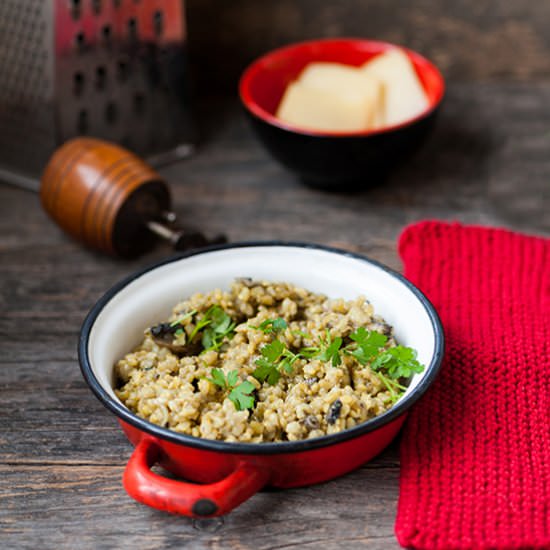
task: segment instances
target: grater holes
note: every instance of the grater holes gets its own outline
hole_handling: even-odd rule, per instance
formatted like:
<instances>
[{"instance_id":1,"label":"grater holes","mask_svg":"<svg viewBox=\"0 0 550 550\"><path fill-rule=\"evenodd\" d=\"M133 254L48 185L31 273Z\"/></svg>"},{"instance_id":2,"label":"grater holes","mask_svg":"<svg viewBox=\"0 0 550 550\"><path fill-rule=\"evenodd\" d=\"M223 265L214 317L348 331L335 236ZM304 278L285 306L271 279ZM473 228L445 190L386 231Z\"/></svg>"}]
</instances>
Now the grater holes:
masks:
<instances>
[{"instance_id":1,"label":"grater holes","mask_svg":"<svg viewBox=\"0 0 550 550\"><path fill-rule=\"evenodd\" d=\"M81 0L70 0L70 11L73 18L75 20L79 19L81 14L81 4L82 4Z\"/></svg>"},{"instance_id":2,"label":"grater holes","mask_svg":"<svg viewBox=\"0 0 550 550\"><path fill-rule=\"evenodd\" d=\"M118 116L118 110L116 105L114 102L110 102L106 104L105 113L105 119L108 124L115 124L117 120Z\"/></svg>"},{"instance_id":3,"label":"grater holes","mask_svg":"<svg viewBox=\"0 0 550 550\"><path fill-rule=\"evenodd\" d=\"M106 45L110 45L112 37L112 29L110 24L106 24L102 26L101 31L101 37L104 42Z\"/></svg>"},{"instance_id":4,"label":"grater holes","mask_svg":"<svg viewBox=\"0 0 550 550\"><path fill-rule=\"evenodd\" d=\"M84 33L82 31L78 31L80 32L77 32L74 38L75 44L77 48L80 52L84 51L86 45L86 41Z\"/></svg>"},{"instance_id":5,"label":"grater holes","mask_svg":"<svg viewBox=\"0 0 550 550\"><path fill-rule=\"evenodd\" d=\"M156 10L153 14L153 25L154 31L157 36L161 36L163 32L164 26L164 21L163 12L160 10Z\"/></svg>"},{"instance_id":6,"label":"grater holes","mask_svg":"<svg viewBox=\"0 0 550 550\"><path fill-rule=\"evenodd\" d=\"M91 2L92 6L92 10L95 15L99 15L101 12L102 4L101 0L92 0Z\"/></svg>"},{"instance_id":7,"label":"grater holes","mask_svg":"<svg viewBox=\"0 0 550 550\"><path fill-rule=\"evenodd\" d=\"M77 119L77 134L87 134L89 129L88 113L86 109L82 109L78 112Z\"/></svg>"},{"instance_id":8,"label":"grater holes","mask_svg":"<svg viewBox=\"0 0 550 550\"><path fill-rule=\"evenodd\" d=\"M117 9L119 8L121 4L121 0L113 0L113 6L116 10Z\"/></svg>"},{"instance_id":9,"label":"grater holes","mask_svg":"<svg viewBox=\"0 0 550 550\"><path fill-rule=\"evenodd\" d=\"M127 24L128 36L131 41L137 41L138 37L138 28L137 21L135 17L131 17L128 21Z\"/></svg>"},{"instance_id":10,"label":"grater holes","mask_svg":"<svg viewBox=\"0 0 550 550\"><path fill-rule=\"evenodd\" d=\"M82 72L79 71L73 74L73 91L74 95L79 96L82 94L84 88L84 84L85 80L84 75Z\"/></svg>"},{"instance_id":11,"label":"grater holes","mask_svg":"<svg viewBox=\"0 0 550 550\"><path fill-rule=\"evenodd\" d=\"M129 73L129 66L127 61L123 60L119 60L117 64L117 77L120 82L124 82L127 80Z\"/></svg>"},{"instance_id":12,"label":"grater holes","mask_svg":"<svg viewBox=\"0 0 550 550\"><path fill-rule=\"evenodd\" d=\"M107 77L107 72L105 67L103 66L97 66L95 72L95 85L98 90L102 90L105 89L106 85Z\"/></svg>"},{"instance_id":13,"label":"grater holes","mask_svg":"<svg viewBox=\"0 0 550 550\"><path fill-rule=\"evenodd\" d=\"M43 53L48 51L50 43L45 32L45 19L49 22L52 9L50 3L42 0L0 0L0 61L2 78L0 80L0 149L0 156L2 163L6 162L25 170L34 171L37 167L36 158L43 156L43 144L49 142L53 124L50 116L49 89L42 84L43 74L51 70L51 64L42 62ZM69 25L74 25L70 10L71 0L63 0L63 5ZM71 93L72 71L66 74L69 94Z\"/></svg>"}]
</instances>

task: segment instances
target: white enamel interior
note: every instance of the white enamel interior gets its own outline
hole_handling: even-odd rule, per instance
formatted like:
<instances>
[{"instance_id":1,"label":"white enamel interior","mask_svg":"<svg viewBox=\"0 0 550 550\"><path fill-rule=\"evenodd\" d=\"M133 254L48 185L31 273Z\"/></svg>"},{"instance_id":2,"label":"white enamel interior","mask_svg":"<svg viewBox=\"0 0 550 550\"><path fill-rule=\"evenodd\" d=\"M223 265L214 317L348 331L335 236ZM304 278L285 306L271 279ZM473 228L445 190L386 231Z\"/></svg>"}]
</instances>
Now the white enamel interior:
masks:
<instances>
[{"instance_id":1,"label":"white enamel interior","mask_svg":"<svg viewBox=\"0 0 550 550\"><path fill-rule=\"evenodd\" d=\"M206 291L216 288L227 289L234 278L238 277L289 282L328 296L350 299L363 295L372 303L376 312L392 325L398 343L417 349L419 361L428 366L435 352L435 332L428 313L416 295L400 280L374 264L329 251L292 246L254 246L208 252L175 261L154 269L135 279L115 295L105 306L96 319L91 331L88 347L91 368L100 383L113 398L117 400L112 388L114 363L140 342L145 328L166 319L177 302L198 291ZM426 374L426 370L421 374L415 375L408 390L409 393Z\"/></svg>"}]
</instances>

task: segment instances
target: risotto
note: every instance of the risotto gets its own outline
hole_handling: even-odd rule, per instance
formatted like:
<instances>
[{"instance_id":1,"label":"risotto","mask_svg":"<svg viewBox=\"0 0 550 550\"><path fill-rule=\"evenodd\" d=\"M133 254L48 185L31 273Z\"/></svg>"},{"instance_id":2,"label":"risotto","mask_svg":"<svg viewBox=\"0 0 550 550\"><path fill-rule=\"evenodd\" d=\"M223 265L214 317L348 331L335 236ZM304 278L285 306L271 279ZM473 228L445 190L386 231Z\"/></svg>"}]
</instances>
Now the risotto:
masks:
<instances>
[{"instance_id":1,"label":"risotto","mask_svg":"<svg viewBox=\"0 0 550 550\"><path fill-rule=\"evenodd\" d=\"M278 442L313 438L342 431L375 417L388 410L405 390L411 374L423 370L413 349L399 346L393 336L392 327L376 314L367 299L362 296L350 301L329 298L289 284L236 279L228 291L217 290L195 294L176 305L167 321L146 329L140 345L115 363L116 395L132 412L151 422L178 432L208 439L247 442Z\"/></svg>"}]
</instances>

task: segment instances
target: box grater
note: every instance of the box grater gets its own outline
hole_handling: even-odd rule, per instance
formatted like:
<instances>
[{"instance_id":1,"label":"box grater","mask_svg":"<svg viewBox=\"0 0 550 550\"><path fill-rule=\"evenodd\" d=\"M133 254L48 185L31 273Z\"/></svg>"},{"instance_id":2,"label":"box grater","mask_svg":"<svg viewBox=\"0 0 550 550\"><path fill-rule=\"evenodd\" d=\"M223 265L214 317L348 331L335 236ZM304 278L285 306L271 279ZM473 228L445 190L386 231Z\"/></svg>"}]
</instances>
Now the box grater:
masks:
<instances>
[{"instance_id":1,"label":"box grater","mask_svg":"<svg viewBox=\"0 0 550 550\"><path fill-rule=\"evenodd\" d=\"M183 0L0 0L0 180L37 189L40 175L53 151L66 140L78 135L90 135L116 142L155 162L184 156L189 152L192 135L187 91L188 83L185 60L186 35Z\"/></svg>"}]
</instances>

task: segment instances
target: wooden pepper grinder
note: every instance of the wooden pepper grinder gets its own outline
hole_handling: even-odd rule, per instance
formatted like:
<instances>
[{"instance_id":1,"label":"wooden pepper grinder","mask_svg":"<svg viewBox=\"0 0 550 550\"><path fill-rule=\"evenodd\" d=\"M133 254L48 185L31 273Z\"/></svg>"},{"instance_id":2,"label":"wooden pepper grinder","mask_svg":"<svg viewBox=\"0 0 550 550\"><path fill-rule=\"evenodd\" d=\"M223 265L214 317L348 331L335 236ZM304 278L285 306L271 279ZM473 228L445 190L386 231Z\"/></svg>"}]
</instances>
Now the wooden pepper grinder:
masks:
<instances>
[{"instance_id":1,"label":"wooden pepper grinder","mask_svg":"<svg viewBox=\"0 0 550 550\"><path fill-rule=\"evenodd\" d=\"M169 240L173 246L177 250L225 242L224 236L209 240L199 232L179 230L173 227L175 216L171 211L171 200L169 188L158 173L133 153L117 145L93 138L78 137L67 142L54 152L41 177L40 196L44 209L62 229L91 248L122 257L133 257L152 248L157 236Z\"/></svg>"}]
</instances>

